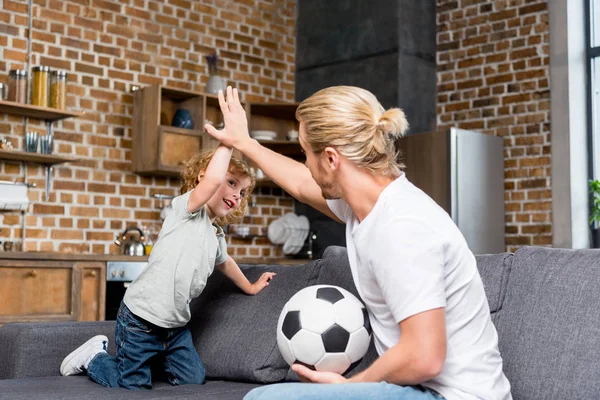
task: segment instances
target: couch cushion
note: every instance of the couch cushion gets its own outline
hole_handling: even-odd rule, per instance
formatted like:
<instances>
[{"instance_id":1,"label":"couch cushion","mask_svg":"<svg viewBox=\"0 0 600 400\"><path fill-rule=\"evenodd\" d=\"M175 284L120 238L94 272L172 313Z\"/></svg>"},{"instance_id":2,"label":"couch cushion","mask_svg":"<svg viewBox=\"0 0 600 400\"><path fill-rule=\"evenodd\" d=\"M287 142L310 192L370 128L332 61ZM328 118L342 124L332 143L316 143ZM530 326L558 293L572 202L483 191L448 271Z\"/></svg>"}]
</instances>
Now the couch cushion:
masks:
<instances>
[{"instance_id":1,"label":"couch cushion","mask_svg":"<svg viewBox=\"0 0 600 400\"><path fill-rule=\"evenodd\" d=\"M32 378L0 380L0 399L23 400L52 400L56 399L65 400L94 400L101 399L105 400L138 399L150 400L169 399L190 399L241 400L252 389L261 385L243 383L216 381L209 381L202 385L185 385L173 387L165 383L159 383L151 390L142 390L136 391L119 388L107 388L95 383L85 376Z\"/></svg>"},{"instance_id":2,"label":"couch cushion","mask_svg":"<svg viewBox=\"0 0 600 400\"><path fill-rule=\"evenodd\" d=\"M282 381L286 377L289 367L279 352L276 341L276 329L280 311L288 300L299 290L307 286L315 284L321 262L317 260L301 266L269 266L265 265L249 266L241 266L248 279L253 283L264 271L272 271L277 273L270 285L256 296L247 296L234 286L232 282L217 272L211 277L201 296L191 303L192 319L189 324L194 338L194 344L206 368L207 378L212 379L266 383Z\"/></svg>"},{"instance_id":3,"label":"couch cushion","mask_svg":"<svg viewBox=\"0 0 600 400\"><path fill-rule=\"evenodd\" d=\"M476 255L477 266L483 282L491 313L493 314L497 312L501 309L505 294L509 275L512 265L513 255L510 253L503 253L499 254Z\"/></svg>"},{"instance_id":4,"label":"couch cushion","mask_svg":"<svg viewBox=\"0 0 600 400\"><path fill-rule=\"evenodd\" d=\"M512 386L512 393L515 400L598 398L600 386L600 250L573 250L526 247L516 251L501 312L496 321L499 337L499 344L504 363L504 370Z\"/></svg>"},{"instance_id":5,"label":"couch cushion","mask_svg":"<svg viewBox=\"0 0 600 400\"><path fill-rule=\"evenodd\" d=\"M109 341L108 353L115 354L114 339L114 321L88 322L69 322L12 323L2 326L0 330L0 379L22 378L59 375L59 369L64 357L91 337L100 334L108 335Z\"/></svg>"}]
</instances>

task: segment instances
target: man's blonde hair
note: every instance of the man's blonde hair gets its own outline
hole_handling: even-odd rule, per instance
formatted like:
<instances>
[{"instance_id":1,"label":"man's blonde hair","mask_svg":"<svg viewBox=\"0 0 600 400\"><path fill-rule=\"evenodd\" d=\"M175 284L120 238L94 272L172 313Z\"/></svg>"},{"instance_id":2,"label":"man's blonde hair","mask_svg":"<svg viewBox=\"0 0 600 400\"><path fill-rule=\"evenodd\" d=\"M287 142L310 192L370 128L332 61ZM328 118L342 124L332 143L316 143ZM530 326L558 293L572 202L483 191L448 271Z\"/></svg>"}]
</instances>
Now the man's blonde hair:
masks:
<instances>
[{"instance_id":1,"label":"man's blonde hair","mask_svg":"<svg viewBox=\"0 0 600 400\"><path fill-rule=\"evenodd\" d=\"M400 175L404 167L400 159L401 155L398 140L408 131L408 124L404 112L398 108L393 108L386 111L373 94L365 89L349 86L334 86L319 91L303 101L296 110L296 118L304 124L306 140L315 154L319 154L327 147L334 147L343 155L358 166L385 176L396 177Z\"/></svg>"},{"instance_id":2,"label":"man's blonde hair","mask_svg":"<svg viewBox=\"0 0 600 400\"><path fill-rule=\"evenodd\" d=\"M239 206L232 212L222 218L218 218L214 221L220 226L233 223L240 222L245 214L248 204L248 200L255 186L256 182L255 177L247 164L242 160L232 155L228 168L228 172L234 175L246 176L249 177L251 182L245 194L240 200ZM179 194L183 194L193 189L199 184L198 176L201 171L206 169L216 150L205 150L188 160L181 174L183 183Z\"/></svg>"}]
</instances>

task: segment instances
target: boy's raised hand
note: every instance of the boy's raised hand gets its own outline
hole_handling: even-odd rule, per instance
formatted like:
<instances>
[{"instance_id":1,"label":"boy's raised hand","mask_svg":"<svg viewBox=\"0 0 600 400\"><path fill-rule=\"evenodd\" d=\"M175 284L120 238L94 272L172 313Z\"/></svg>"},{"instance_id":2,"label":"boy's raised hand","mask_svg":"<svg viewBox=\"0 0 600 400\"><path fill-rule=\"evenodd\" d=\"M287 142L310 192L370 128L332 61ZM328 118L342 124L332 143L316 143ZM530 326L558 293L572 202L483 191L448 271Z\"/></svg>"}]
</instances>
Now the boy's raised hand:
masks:
<instances>
[{"instance_id":1,"label":"boy's raised hand","mask_svg":"<svg viewBox=\"0 0 600 400\"><path fill-rule=\"evenodd\" d=\"M245 111L239 99L238 91L228 86L226 90L226 100L222 91L218 91L218 98L220 107L224 120L224 128L220 130L209 124L205 124L205 128L207 132L221 142L224 146L236 148L241 142L250 138L248 131L248 124Z\"/></svg>"},{"instance_id":2,"label":"boy's raised hand","mask_svg":"<svg viewBox=\"0 0 600 400\"><path fill-rule=\"evenodd\" d=\"M266 272L261 275L257 281L252 284L251 292L250 294L254 295L258 293L264 289L265 287L269 285L269 281L277 274L273 272Z\"/></svg>"}]
</instances>

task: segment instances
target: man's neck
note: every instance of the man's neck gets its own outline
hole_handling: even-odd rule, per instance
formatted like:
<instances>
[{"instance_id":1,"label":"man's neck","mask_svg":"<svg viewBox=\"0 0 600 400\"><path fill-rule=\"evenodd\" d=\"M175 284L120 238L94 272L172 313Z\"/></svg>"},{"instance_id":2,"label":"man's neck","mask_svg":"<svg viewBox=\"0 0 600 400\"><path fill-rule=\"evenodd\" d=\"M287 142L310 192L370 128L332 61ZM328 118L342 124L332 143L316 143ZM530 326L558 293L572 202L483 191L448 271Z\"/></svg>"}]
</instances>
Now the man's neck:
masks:
<instances>
[{"instance_id":1,"label":"man's neck","mask_svg":"<svg viewBox=\"0 0 600 400\"><path fill-rule=\"evenodd\" d=\"M357 168L353 172L344 178L345 183L342 187L342 199L349 205L360 222L372 211L382 192L395 178L379 175L375 175L366 170Z\"/></svg>"}]
</instances>

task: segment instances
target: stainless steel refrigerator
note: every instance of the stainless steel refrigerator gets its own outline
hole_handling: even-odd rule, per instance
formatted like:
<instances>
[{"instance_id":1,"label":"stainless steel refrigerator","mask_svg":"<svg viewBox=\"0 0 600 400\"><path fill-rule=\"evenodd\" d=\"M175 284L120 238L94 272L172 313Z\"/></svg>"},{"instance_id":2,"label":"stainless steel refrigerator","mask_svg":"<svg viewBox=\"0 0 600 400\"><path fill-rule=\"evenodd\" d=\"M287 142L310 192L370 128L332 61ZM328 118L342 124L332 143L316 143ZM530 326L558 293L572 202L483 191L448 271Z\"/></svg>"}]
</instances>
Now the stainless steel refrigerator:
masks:
<instances>
[{"instance_id":1,"label":"stainless steel refrigerator","mask_svg":"<svg viewBox=\"0 0 600 400\"><path fill-rule=\"evenodd\" d=\"M448 212L464 236L472 252L476 254L497 253L505 251L504 182L504 169L503 138L468 130L452 128L444 132L420 133L408 135L400 140L408 179L428 194L442 207Z\"/></svg>"}]
</instances>

